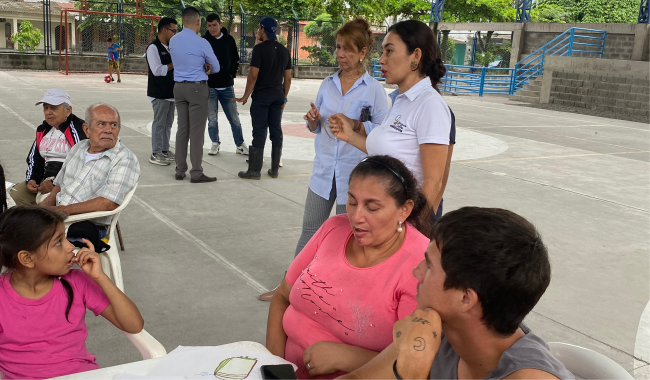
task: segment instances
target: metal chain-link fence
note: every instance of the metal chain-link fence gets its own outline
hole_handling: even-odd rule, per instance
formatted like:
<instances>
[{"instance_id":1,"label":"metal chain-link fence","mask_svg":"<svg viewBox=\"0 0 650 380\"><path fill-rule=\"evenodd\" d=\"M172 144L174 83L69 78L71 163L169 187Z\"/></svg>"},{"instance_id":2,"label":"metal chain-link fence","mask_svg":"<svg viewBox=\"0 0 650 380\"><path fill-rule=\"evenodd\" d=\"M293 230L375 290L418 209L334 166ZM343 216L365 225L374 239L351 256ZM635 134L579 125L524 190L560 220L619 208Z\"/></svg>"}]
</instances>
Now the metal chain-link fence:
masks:
<instances>
[{"instance_id":1,"label":"metal chain-link fence","mask_svg":"<svg viewBox=\"0 0 650 380\"><path fill-rule=\"evenodd\" d=\"M119 57L138 56L144 55L153 35L155 36L157 23L148 18L135 17L126 15L135 14L136 10L134 6L103 2L88 2L88 9L97 12L105 12L114 14L92 14L80 12L69 12L68 21L68 26L72 30L68 33L68 52L73 53L92 55L108 55L107 46L117 44L123 50L119 51ZM55 50L60 50L60 40L56 39ZM115 13L122 13L126 16L115 15ZM54 29L65 27L60 25ZM107 42L110 37L111 43Z\"/></svg>"},{"instance_id":2,"label":"metal chain-link fence","mask_svg":"<svg viewBox=\"0 0 650 380\"><path fill-rule=\"evenodd\" d=\"M107 39L111 38L122 47L120 57L143 56L151 39L151 26L148 19L115 15L98 15L79 12L70 14L67 26L70 30L69 44L67 49L69 54L107 54ZM335 54L336 46L335 32L343 25L343 21L298 19L293 17L273 16L278 23L277 40L290 51L294 65L312 65L333 67L337 66ZM242 63L250 63L253 48L258 41L256 34L259 28L259 21L266 16L250 14L243 12L226 12L199 8L202 20L201 35L207 32L206 17L213 12L219 16L223 26L236 41ZM139 14L135 4L89 0L87 4L87 11L126 14ZM182 30L181 19L182 8L143 5L140 14L174 18L178 21L178 29ZM375 37L374 47L370 52L370 62L381 55L381 44L386 32L386 26L372 26ZM51 16L51 24L56 26L53 35L66 34L66 26L59 22L59 14ZM60 51L62 38L56 38L51 51ZM157 22L154 22L154 38L157 31Z\"/></svg>"}]
</instances>

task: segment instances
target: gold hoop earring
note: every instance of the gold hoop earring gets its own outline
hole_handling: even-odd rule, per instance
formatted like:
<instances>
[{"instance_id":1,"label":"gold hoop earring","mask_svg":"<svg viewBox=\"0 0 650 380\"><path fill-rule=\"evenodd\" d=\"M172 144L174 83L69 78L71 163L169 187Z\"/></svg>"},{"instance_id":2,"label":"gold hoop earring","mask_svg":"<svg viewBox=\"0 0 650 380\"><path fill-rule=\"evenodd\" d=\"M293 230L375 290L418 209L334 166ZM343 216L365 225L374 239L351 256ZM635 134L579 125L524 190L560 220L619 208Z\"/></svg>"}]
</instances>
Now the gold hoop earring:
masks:
<instances>
[{"instance_id":1,"label":"gold hoop earring","mask_svg":"<svg viewBox=\"0 0 650 380\"><path fill-rule=\"evenodd\" d=\"M403 231L403 227L402 226L403 222L399 221L398 223L399 223L397 230L398 232L402 232Z\"/></svg>"},{"instance_id":2,"label":"gold hoop earring","mask_svg":"<svg viewBox=\"0 0 650 380\"><path fill-rule=\"evenodd\" d=\"M418 62L414 60L412 61L411 62L411 70L413 71L417 70L418 66Z\"/></svg>"}]
</instances>

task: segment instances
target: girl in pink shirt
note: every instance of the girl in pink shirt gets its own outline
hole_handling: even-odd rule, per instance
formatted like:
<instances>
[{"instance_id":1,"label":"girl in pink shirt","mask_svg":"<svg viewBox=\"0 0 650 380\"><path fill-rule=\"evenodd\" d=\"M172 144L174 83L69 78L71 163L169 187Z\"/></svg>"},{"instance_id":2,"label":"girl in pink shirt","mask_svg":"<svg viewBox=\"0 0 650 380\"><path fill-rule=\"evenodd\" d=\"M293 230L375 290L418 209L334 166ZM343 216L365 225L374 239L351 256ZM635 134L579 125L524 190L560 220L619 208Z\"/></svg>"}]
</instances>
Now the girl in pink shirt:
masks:
<instances>
[{"instance_id":1,"label":"girl in pink shirt","mask_svg":"<svg viewBox=\"0 0 650 380\"><path fill-rule=\"evenodd\" d=\"M144 322L136 306L111 281L102 270L100 259L92 244L84 239L88 246L73 254L74 246L66 240L63 215L42 207L20 206L5 211L0 217L0 266L7 268L10 272L0 275L0 379L39 379L61 376L99 368L95 361L95 357L87 351L85 343L87 332L85 321L86 308L96 315L101 315L123 331L136 334L142 330ZM80 266L82 270L71 270L73 264Z\"/></svg>"},{"instance_id":2,"label":"girl in pink shirt","mask_svg":"<svg viewBox=\"0 0 650 380\"><path fill-rule=\"evenodd\" d=\"M393 324L414 311L417 305L416 299L417 281L411 273L422 258L430 241L419 231L428 232L430 216L425 199L417 187L416 179L400 161L388 156L372 156L364 159L351 173L346 215L334 216L326 221L291 264L285 278L271 301L267 327L267 347L272 353L296 364L298 378L333 378L361 367L391 343Z\"/></svg>"}]
</instances>

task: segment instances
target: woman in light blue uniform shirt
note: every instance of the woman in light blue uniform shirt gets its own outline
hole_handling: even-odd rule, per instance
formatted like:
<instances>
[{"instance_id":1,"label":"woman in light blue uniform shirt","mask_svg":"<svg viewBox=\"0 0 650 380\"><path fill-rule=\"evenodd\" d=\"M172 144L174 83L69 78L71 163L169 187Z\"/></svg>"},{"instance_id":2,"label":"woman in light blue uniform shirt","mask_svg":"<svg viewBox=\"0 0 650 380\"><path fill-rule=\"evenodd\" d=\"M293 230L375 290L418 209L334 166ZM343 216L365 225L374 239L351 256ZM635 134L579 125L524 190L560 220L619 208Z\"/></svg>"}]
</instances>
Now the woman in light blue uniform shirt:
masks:
<instances>
[{"instance_id":1,"label":"woman in light blue uniform shirt","mask_svg":"<svg viewBox=\"0 0 650 380\"><path fill-rule=\"evenodd\" d=\"M336 203L336 214L346 213L346 208L349 176L356 165L365 157L366 153L335 137L329 128L328 118L332 115L339 114L353 124L356 131L365 136L382 123L388 110L387 96L382 84L367 73L364 66L373 42L373 35L368 21L358 18L344 24L336 33L336 58L341 70L324 79L319 89L315 102L311 104L311 108L304 117L308 129L315 134L315 154L303 218L302 232L295 251L296 256L330 215L332 208ZM270 301L275 289L260 296L261 300Z\"/></svg>"}]
</instances>

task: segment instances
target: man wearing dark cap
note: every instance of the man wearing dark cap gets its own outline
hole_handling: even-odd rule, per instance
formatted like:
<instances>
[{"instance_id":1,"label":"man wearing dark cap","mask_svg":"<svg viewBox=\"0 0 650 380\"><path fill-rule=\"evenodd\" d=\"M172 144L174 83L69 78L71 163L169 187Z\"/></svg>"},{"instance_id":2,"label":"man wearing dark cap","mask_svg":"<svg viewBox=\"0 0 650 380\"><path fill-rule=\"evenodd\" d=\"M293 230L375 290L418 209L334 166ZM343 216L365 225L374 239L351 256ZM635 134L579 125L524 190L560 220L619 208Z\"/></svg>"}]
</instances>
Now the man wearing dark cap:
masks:
<instances>
[{"instance_id":1,"label":"man wearing dark cap","mask_svg":"<svg viewBox=\"0 0 650 380\"><path fill-rule=\"evenodd\" d=\"M174 78L175 84L173 92L178 115L176 141L176 171L175 176L176 180L183 180L188 167L187 158L188 142L190 142L190 158L192 165L190 173L192 183L201 183L217 181L217 177L209 177L204 174L202 167L203 147L208 111L209 88L207 82L209 72L220 72L220 65L208 41L198 36L201 25L201 19L198 10L193 7L185 7L182 13L183 30L170 39L169 47L174 69Z\"/></svg>"},{"instance_id":2,"label":"man wearing dark cap","mask_svg":"<svg viewBox=\"0 0 650 380\"><path fill-rule=\"evenodd\" d=\"M272 156L271 168L267 173L273 178L277 178L281 155L283 137L281 127L282 112L284 108L291 83L291 61L289 51L277 41L277 21L270 17L264 17L260 22L260 27L257 32L257 37L260 42L254 47L244 97L234 99L244 105L251 94L253 99L250 109L253 131L253 140L249 150L249 163L248 170L239 172L239 177L246 179L260 179L263 162L263 155L268 126L272 145Z\"/></svg>"}]
</instances>

